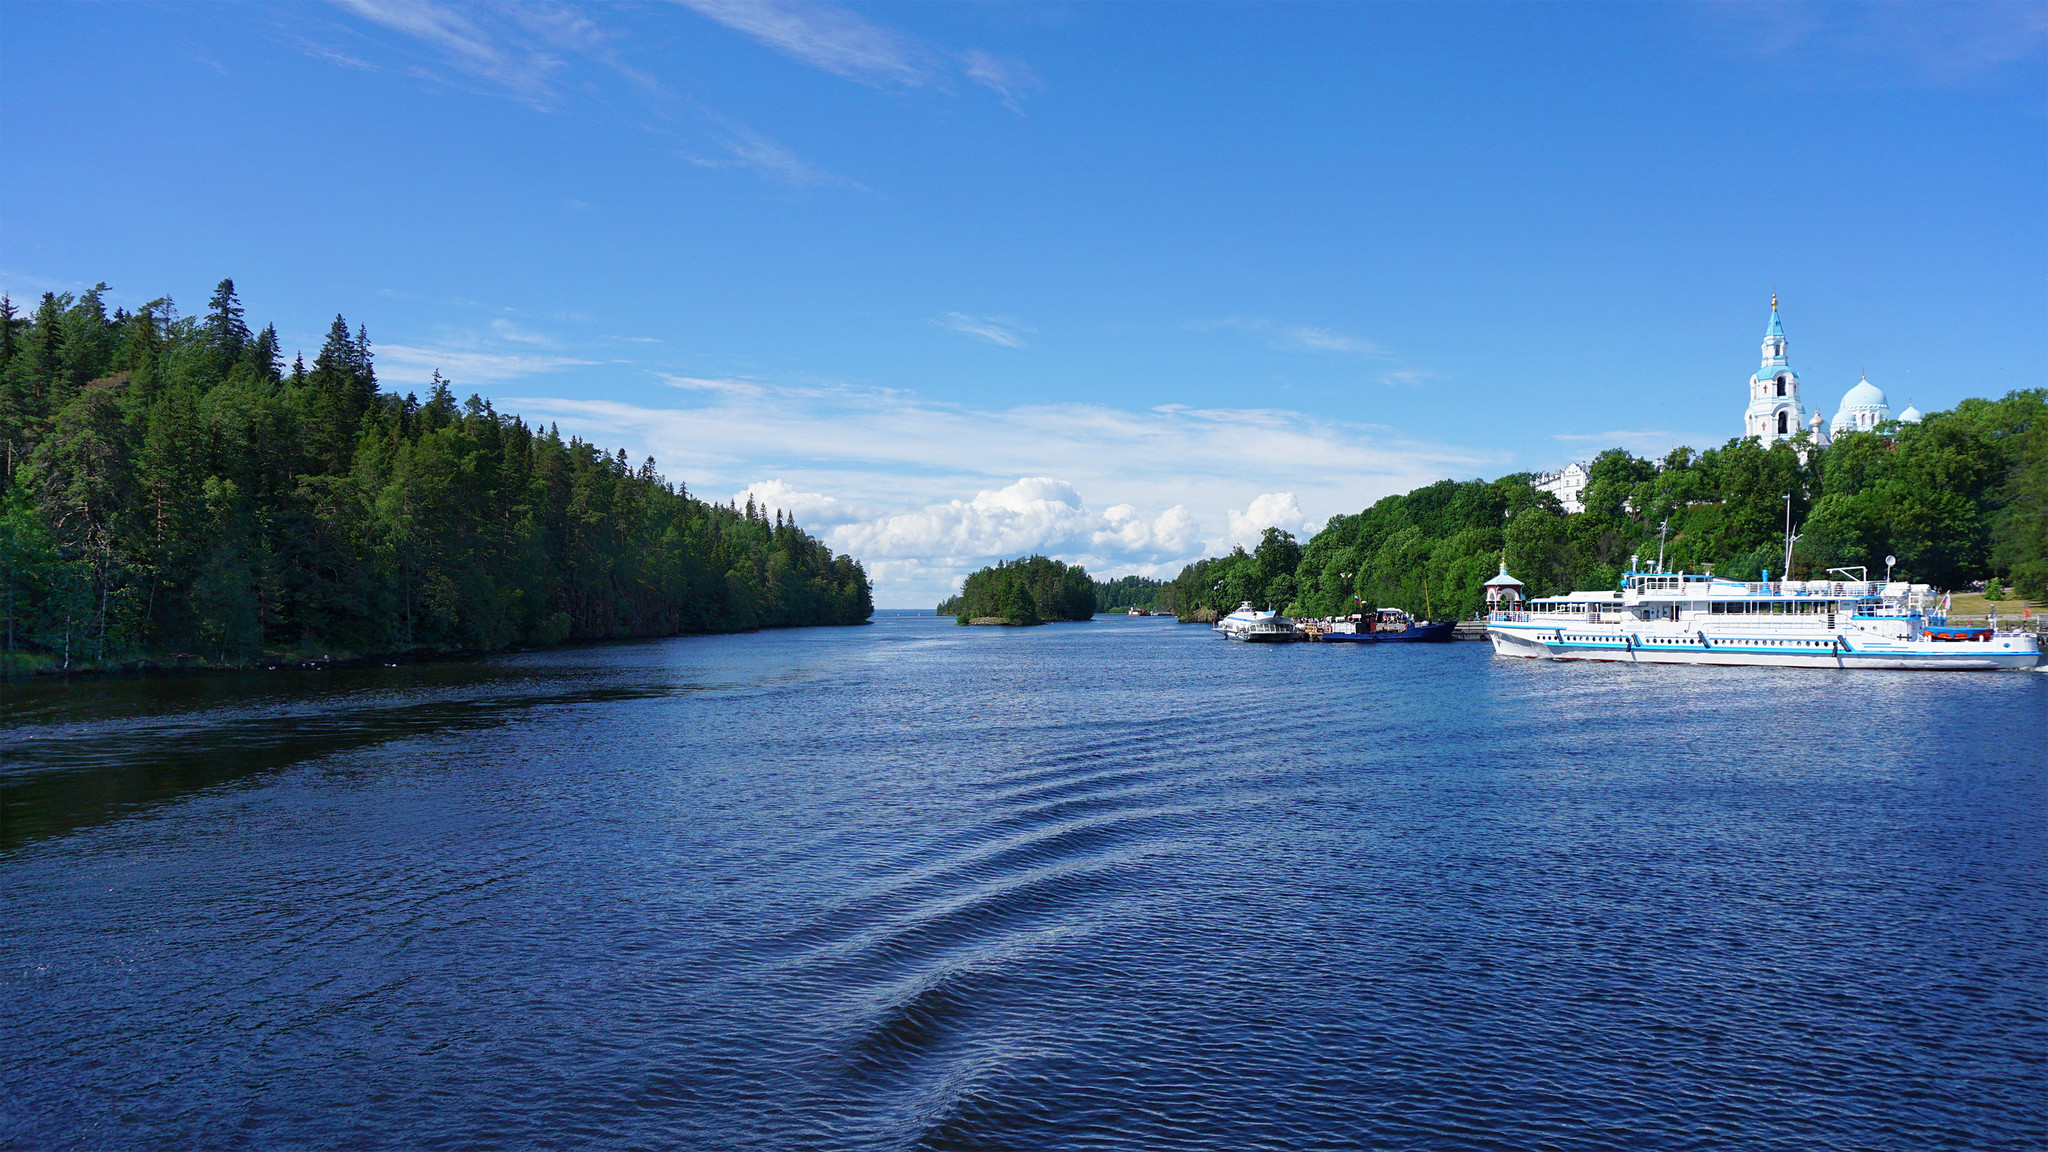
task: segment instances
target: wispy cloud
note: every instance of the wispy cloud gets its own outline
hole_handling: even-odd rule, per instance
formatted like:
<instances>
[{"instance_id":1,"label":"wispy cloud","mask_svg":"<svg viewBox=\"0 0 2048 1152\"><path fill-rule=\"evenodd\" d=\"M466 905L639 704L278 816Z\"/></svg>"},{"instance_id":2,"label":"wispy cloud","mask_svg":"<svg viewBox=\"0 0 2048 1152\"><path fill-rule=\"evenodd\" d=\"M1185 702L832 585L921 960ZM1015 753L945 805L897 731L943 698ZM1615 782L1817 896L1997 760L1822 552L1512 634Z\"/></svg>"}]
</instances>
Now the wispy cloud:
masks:
<instances>
[{"instance_id":1,"label":"wispy cloud","mask_svg":"<svg viewBox=\"0 0 2048 1152\"><path fill-rule=\"evenodd\" d=\"M649 74L631 64L619 50L617 38L579 7L553 0L532 0L510 5L451 2L447 0L329 0L336 7L364 21L412 39L438 56L438 67L407 69L415 76L446 84L451 74L470 77L535 108L548 109L562 102L561 82L578 58L599 65L625 80L643 95L672 100L671 94ZM300 35L301 51L342 66L378 70L378 66Z\"/></svg>"},{"instance_id":2,"label":"wispy cloud","mask_svg":"<svg viewBox=\"0 0 2048 1152\"><path fill-rule=\"evenodd\" d=\"M1423 370L1395 370L1381 373L1378 378L1380 383L1390 386L1414 386L1447 379L1447 377L1439 373Z\"/></svg>"},{"instance_id":3,"label":"wispy cloud","mask_svg":"<svg viewBox=\"0 0 2048 1152\"><path fill-rule=\"evenodd\" d=\"M956 68L960 76L997 94L1008 108L1022 116L1022 100L1038 91L1041 83L1027 63L976 48L951 54L833 4L803 0L674 0L680 4L789 57L833 75L873 87L948 89Z\"/></svg>"},{"instance_id":4,"label":"wispy cloud","mask_svg":"<svg viewBox=\"0 0 2048 1152\"><path fill-rule=\"evenodd\" d=\"M742 125L721 119L724 129L718 143L719 154L710 156L685 153L684 158L697 166L709 169L744 169L792 187L806 188L837 184L857 188L861 186L810 164L791 150Z\"/></svg>"},{"instance_id":5,"label":"wispy cloud","mask_svg":"<svg viewBox=\"0 0 2048 1152\"><path fill-rule=\"evenodd\" d=\"M497 84L531 103L547 103L550 79L562 66L560 59L507 35L504 27L487 28L461 9L429 0L332 0L337 6L363 19L415 39L440 50L448 62L461 71Z\"/></svg>"},{"instance_id":6,"label":"wispy cloud","mask_svg":"<svg viewBox=\"0 0 2048 1152\"><path fill-rule=\"evenodd\" d=\"M682 158L702 168L745 171L792 188L836 186L868 191L858 182L833 174L744 123L677 94L625 56L625 35L602 24L583 8L554 0L534 0L504 5L447 0L329 0L336 8L378 28L398 33L429 54L432 63L395 69L439 86L467 79L538 110L550 111L576 98L616 105L598 83L607 72L626 81L635 98L623 102L650 114L647 130L693 142L679 148ZM947 57L845 10L826 5L688 0L689 6L811 64L876 86L945 86L949 65ZM1011 104L1036 84L1027 66L982 54L975 81L995 87ZM296 32L288 37L305 54L344 67L380 70L377 65ZM570 211L589 212L595 206L573 198L564 202Z\"/></svg>"},{"instance_id":7,"label":"wispy cloud","mask_svg":"<svg viewBox=\"0 0 2048 1152\"><path fill-rule=\"evenodd\" d=\"M1552 438L1563 444L1580 446L1578 450L1622 448L1640 456L1657 458L1680 444L1703 445L1718 444L1725 436L1707 433L1649 429L1613 430L1591 433L1556 433Z\"/></svg>"},{"instance_id":8,"label":"wispy cloud","mask_svg":"<svg viewBox=\"0 0 2048 1152\"><path fill-rule=\"evenodd\" d=\"M1213 321L1199 322L1188 326L1198 331L1221 329L1234 330L1256 335L1270 347L1279 350L1381 357L1393 355L1390 351L1371 340L1323 327L1301 324L1283 324L1265 318L1232 316Z\"/></svg>"},{"instance_id":9,"label":"wispy cloud","mask_svg":"<svg viewBox=\"0 0 2048 1152\"><path fill-rule=\"evenodd\" d=\"M459 386L502 382L575 367L595 365L597 361L561 356L503 352L476 349L446 348L386 344L375 347L378 375L388 384L425 384L436 370Z\"/></svg>"},{"instance_id":10,"label":"wispy cloud","mask_svg":"<svg viewBox=\"0 0 2048 1152\"><path fill-rule=\"evenodd\" d=\"M1355 353L1370 355L1386 355L1386 351L1370 341L1336 332L1330 329L1299 325L1293 325L1278 329L1278 335L1283 343L1296 348L1312 351Z\"/></svg>"},{"instance_id":11,"label":"wispy cloud","mask_svg":"<svg viewBox=\"0 0 2048 1152\"><path fill-rule=\"evenodd\" d=\"M932 319L931 323L1005 347L1020 349L1028 345L1022 333L1036 333L1035 329L1008 318L977 316L954 312L948 312Z\"/></svg>"},{"instance_id":12,"label":"wispy cloud","mask_svg":"<svg viewBox=\"0 0 2048 1152\"><path fill-rule=\"evenodd\" d=\"M731 396L752 398L766 395L766 389L755 382L736 378L713 378L684 376L665 373L655 373L661 381L671 387L688 390L710 392Z\"/></svg>"},{"instance_id":13,"label":"wispy cloud","mask_svg":"<svg viewBox=\"0 0 2048 1152\"><path fill-rule=\"evenodd\" d=\"M936 73L929 53L914 41L837 6L821 3L787 3L780 0L676 0L684 6L798 60L844 78L871 85L921 86L934 80Z\"/></svg>"},{"instance_id":14,"label":"wispy cloud","mask_svg":"<svg viewBox=\"0 0 2048 1152\"><path fill-rule=\"evenodd\" d=\"M379 66L342 51L319 43L306 37L294 35L287 38L292 46L309 57L342 67L367 72L382 72Z\"/></svg>"},{"instance_id":15,"label":"wispy cloud","mask_svg":"<svg viewBox=\"0 0 2048 1152\"><path fill-rule=\"evenodd\" d=\"M1021 100L1039 91L1041 84L1033 70L1021 60L1000 57L978 49L973 49L961 54L959 58L965 75L972 81L990 89L1000 96L1005 106L1020 116L1024 114Z\"/></svg>"},{"instance_id":16,"label":"wispy cloud","mask_svg":"<svg viewBox=\"0 0 2048 1152\"><path fill-rule=\"evenodd\" d=\"M510 320L500 318L492 321L490 327L495 336L515 343L548 346L554 342L547 336L521 327Z\"/></svg>"},{"instance_id":17,"label":"wispy cloud","mask_svg":"<svg viewBox=\"0 0 2048 1152\"><path fill-rule=\"evenodd\" d=\"M1809 69L1823 63L1839 63L1862 69L1875 62L1900 66L1919 81L1944 86L1972 83L2022 63L2048 58L2048 8L2038 3L1981 2L1936 4L1701 4L1689 10L1736 54L1774 59L1794 55Z\"/></svg>"}]
</instances>

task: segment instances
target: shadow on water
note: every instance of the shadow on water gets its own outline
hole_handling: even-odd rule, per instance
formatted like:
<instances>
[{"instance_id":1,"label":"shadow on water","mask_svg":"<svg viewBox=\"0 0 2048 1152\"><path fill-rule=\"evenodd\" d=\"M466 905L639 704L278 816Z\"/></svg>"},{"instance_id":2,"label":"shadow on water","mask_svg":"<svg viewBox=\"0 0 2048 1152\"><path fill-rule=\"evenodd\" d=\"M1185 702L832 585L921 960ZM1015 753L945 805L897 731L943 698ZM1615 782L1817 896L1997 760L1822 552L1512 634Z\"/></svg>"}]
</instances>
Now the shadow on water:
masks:
<instances>
[{"instance_id":1,"label":"shadow on water","mask_svg":"<svg viewBox=\"0 0 2048 1152\"><path fill-rule=\"evenodd\" d=\"M56 685L49 693L16 695L0 715L0 852L97 825L207 788L266 775L306 761L408 738L487 730L538 709L665 696L679 689L674 684L592 685L586 677L519 675L473 667L460 672L381 676L376 672L322 673L261 681L248 677L200 677L92 685ZM165 705L172 702L195 709L164 723Z\"/></svg>"}]
</instances>

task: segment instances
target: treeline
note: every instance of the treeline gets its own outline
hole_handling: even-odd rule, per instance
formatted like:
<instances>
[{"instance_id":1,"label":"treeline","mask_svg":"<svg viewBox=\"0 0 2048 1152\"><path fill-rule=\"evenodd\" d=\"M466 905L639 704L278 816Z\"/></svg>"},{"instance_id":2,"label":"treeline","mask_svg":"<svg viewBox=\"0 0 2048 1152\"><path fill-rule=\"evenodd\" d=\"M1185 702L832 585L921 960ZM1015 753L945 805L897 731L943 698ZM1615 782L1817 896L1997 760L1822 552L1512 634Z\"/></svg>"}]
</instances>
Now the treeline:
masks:
<instances>
[{"instance_id":1,"label":"treeline","mask_svg":"<svg viewBox=\"0 0 2048 1152\"><path fill-rule=\"evenodd\" d=\"M1210 620L1229 613L1248 601L1259 607L1293 605L1298 593L1297 574L1304 551L1291 533L1268 527L1255 551L1248 553L1240 546L1224 557L1203 559L1185 567L1168 588L1173 607L1181 621Z\"/></svg>"},{"instance_id":2,"label":"treeline","mask_svg":"<svg viewBox=\"0 0 2048 1152\"><path fill-rule=\"evenodd\" d=\"M1483 607L1483 583L1505 562L1533 596L1612 586L1632 563L1647 566L1663 551L1665 567L1749 579L1782 568L1788 493L1795 540L1790 578L1818 578L1830 568L1862 566L1881 576L1887 554L1898 557L1894 577L1951 589L1987 577L2009 579L2022 595L2048 595L2048 390L2032 388L1995 400L1972 399L1913 423L1842 435L1828 448L1740 439L1701 453L1679 447L1657 463L1613 449L1592 460L1583 513L1567 516L1554 496L1531 489L1526 472L1490 481L1446 481L1382 500L1358 514L1335 517L1302 548L1288 534L1270 529L1258 548L1190 564L1172 584L1183 620L1205 609L1227 612L1242 601L1304 615L1338 615L1376 604L1444 617L1469 615Z\"/></svg>"},{"instance_id":3,"label":"treeline","mask_svg":"<svg viewBox=\"0 0 2048 1152\"><path fill-rule=\"evenodd\" d=\"M979 569L964 580L961 593L941 603L936 610L941 615L952 615L963 625L978 620L998 620L1011 625L1032 625L1056 621L1088 620L1095 614L1095 585L1084 568L1036 555Z\"/></svg>"},{"instance_id":4,"label":"treeline","mask_svg":"<svg viewBox=\"0 0 2048 1152\"><path fill-rule=\"evenodd\" d=\"M100 286L78 297L47 293L30 316L0 300L0 603L9 663L77 666L183 654L228 664L306 654L339 656L431 648L485 651L578 639L864 622L873 611L866 572L768 509L707 504L625 456L497 412L477 396L459 404L438 374L425 400L379 390L368 334L336 317L313 364L284 365L275 326L251 332L231 281L221 281L203 317L179 317L168 298L108 313Z\"/></svg>"},{"instance_id":5,"label":"treeline","mask_svg":"<svg viewBox=\"0 0 2048 1152\"><path fill-rule=\"evenodd\" d=\"M1171 610L1170 582L1131 575L1114 580L1093 582L1096 613L1121 612L1133 607L1145 610Z\"/></svg>"}]
</instances>

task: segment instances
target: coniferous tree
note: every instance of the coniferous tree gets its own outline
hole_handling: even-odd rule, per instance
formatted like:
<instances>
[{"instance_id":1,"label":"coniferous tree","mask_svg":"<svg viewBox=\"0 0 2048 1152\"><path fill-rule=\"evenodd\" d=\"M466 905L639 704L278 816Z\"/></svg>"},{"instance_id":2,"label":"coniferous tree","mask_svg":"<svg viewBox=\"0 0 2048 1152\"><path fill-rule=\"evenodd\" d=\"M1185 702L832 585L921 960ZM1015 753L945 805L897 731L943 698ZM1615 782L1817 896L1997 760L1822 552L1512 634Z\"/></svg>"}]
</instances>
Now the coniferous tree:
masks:
<instances>
[{"instance_id":1,"label":"coniferous tree","mask_svg":"<svg viewBox=\"0 0 2048 1152\"><path fill-rule=\"evenodd\" d=\"M250 332L244 320L244 310L238 299L232 279L222 279L209 301L207 314L203 326L208 344L223 371L241 360L251 341Z\"/></svg>"}]
</instances>

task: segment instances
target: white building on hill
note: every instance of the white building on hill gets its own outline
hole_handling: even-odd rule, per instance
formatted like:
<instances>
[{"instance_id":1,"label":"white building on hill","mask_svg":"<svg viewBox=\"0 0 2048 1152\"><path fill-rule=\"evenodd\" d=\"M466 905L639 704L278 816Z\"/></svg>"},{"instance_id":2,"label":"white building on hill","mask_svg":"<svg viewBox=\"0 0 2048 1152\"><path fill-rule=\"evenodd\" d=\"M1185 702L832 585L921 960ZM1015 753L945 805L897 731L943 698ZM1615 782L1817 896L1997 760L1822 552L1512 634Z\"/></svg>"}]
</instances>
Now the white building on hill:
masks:
<instances>
[{"instance_id":1,"label":"white building on hill","mask_svg":"<svg viewBox=\"0 0 2048 1152\"><path fill-rule=\"evenodd\" d=\"M1559 471L1540 474L1532 480L1532 486L1539 491L1547 492L1557 497L1567 514L1575 514L1583 511L1582 493L1588 483L1590 472L1586 462L1574 462Z\"/></svg>"}]
</instances>

